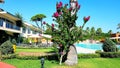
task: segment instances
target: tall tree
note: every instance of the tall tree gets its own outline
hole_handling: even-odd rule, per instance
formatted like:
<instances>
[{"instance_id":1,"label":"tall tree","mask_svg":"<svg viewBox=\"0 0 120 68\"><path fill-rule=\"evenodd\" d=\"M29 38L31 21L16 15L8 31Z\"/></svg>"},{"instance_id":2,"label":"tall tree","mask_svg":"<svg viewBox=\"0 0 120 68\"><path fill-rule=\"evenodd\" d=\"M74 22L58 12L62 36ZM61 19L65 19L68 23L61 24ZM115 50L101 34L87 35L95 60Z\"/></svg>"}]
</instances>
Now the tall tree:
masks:
<instances>
[{"instance_id":1,"label":"tall tree","mask_svg":"<svg viewBox=\"0 0 120 68\"><path fill-rule=\"evenodd\" d=\"M91 34L91 38L93 39L96 34L95 28L93 27L92 27L90 32Z\"/></svg>"},{"instance_id":2,"label":"tall tree","mask_svg":"<svg viewBox=\"0 0 120 68\"><path fill-rule=\"evenodd\" d=\"M86 32L89 36L90 34L90 28L88 26L86 29Z\"/></svg>"},{"instance_id":3,"label":"tall tree","mask_svg":"<svg viewBox=\"0 0 120 68\"><path fill-rule=\"evenodd\" d=\"M42 30L43 22L42 22L44 18L45 18L47 17L43 14L36 14L36 15L31 17L31 21L34 21L38 27L39 28L40 28L38 22L39 20L41 23L41 30ZM42 31L40 32L42 33Z\"/></svg>"},{"instance_id":4,"label":"tall tree","mask_svg":"<svg viewBox=\"0 0 120 68\"><path fill-rule=\"evenodd\" d=\"M110 30L109 29L108 34L112 34L112 30Z\"/></svg>"},{"instance_id":5,"label":"tall tree","mask_svg":"<svg viewBox=\"0 0 120 68\"><path fill-rule=\"evenodd\" d=\"M80 27L76 26L76 22L77 18L78 18L77 13L80 8L80 6L77 1L78 0L70 0L70 6L69 8L68 4L66 4L63 6L62 2L57 3L56 5L56 9L57 11L53 14L54 20L57 24L53 24L52 22L52 25L46 24L50 28L52 29L52 40L53 42L59 44L60 46L60 50L61 48L60 52L61 56L60 61L65 54L67 57L67 61L66 59L65 64L69 65L73 65L78 63L77 59L77 55L76 48L74 44L76 42L81 39L80 38L80 37L82 33L82 30L87 21L90 19L90 16L86 17L83 18L83 22L84 22L82 26Z\"/></svg>"},{"instance_id":6,"label":"tall tree","mask_svg":"<svg viewBox=\"0 0 120 68\"><path fill-rule=\"evenodd\" d=\"M16 23L21 27L23 26L24 28L23 24L24 22L22 14L21 15L18 11L16 14L15 12L15 16L21 20L21 23L20 24ZM22 40L22 38L19 33L17 40L17 41L20 45L20 41Z\"/></svg>"}]
</instances>

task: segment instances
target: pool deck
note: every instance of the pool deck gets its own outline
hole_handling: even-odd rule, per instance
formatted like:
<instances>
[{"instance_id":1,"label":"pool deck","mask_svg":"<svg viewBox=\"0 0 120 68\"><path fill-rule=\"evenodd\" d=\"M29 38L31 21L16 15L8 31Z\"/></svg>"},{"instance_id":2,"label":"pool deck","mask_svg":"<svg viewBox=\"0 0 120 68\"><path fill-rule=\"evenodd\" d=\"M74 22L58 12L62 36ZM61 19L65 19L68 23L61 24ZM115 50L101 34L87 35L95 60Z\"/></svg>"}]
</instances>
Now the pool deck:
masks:
<instances>
[{"instance_id":1,"label":"pool deck","mask_svg":"<svg viewBox=\"0 0 120 68\"><path fill-rule=\"evenodd\" d=\"M95 53L96 50L84 48L80 47L76 47L77 53L79 54L83 53L86 54L91 53Z\"/></svg>"}]
</instances>

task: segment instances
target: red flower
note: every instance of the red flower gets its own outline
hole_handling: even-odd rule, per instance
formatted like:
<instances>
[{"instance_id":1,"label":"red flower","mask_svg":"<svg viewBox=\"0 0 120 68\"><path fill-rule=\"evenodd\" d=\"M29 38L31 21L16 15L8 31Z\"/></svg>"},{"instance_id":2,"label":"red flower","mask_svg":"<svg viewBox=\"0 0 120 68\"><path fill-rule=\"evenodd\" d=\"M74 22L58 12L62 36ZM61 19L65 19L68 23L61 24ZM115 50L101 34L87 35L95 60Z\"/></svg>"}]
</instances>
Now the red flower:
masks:
<instances>
[{"instance_id":1,"label":"red flower","mask_svg":"<svg viewBox=\"0 0 120 68\"><path fill-rule=\"evenodd\" d=\"M90 16L82 18L84 19L84 23L86 23L90 18Z\"/></svg>"},{"instance_id":2,"label":"red flower","mask_svg":"<svg viewBox=\"0 0 120 68\"><path fill-rule=\"evenodd\" d=\"M57 18L59 15L58 11L57 13L56 11L53 15L53 17Z\"/></svg>"},{"instance_id":3,"label":"red flower","mask_svg":"<svg viewBox=\"0 0 120 68\"><path fill-rule=\"evenodd\" d=\"M43 23L44 24L46 24L45 20Z\"/></svg>"}]
</instances>

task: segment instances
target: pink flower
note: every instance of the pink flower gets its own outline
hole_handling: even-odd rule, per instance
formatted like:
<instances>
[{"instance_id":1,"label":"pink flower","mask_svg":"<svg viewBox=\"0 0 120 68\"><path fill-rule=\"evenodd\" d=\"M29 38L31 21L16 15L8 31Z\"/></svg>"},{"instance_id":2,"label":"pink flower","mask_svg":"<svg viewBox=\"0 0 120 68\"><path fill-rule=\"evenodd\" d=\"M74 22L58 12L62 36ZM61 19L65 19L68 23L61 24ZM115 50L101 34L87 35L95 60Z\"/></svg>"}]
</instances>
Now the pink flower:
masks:
<instances>
[{"instance_id":1,"label":"pink flower","mask_svg":"<svg viewBox=\"0 0 120 68\"><path fill-rule=\"evenodd\" d=\"M62 6L62 2L59 2L56 7L58 9L60 9Z\"/></svg>"},{"instance_id":2,"label":"pink flower","mask_svg":"<svg viewBox=\"0 0 120 68\"><path fill-rule=\"evenodd\" d=\"M79 2L76 2L76 6L77 8L79 4L77 3Z\"/></svg>"},{"instance_id":3,"label":"pink flower","mask_svg":"<svg viewBox=\"0 0 120 68\"><path fill-rule=\"evenodd\" d=\"M63 12L59 12L59 15L63 14L61 13Z\"/></svg>"},{"instance_id":4,"label":"pink flower","mask_svg":"<svg viewBox=\"0 0 120 68\"><path fill-rule=\"evenodd\" d=\"M62 2L59 2L59 3L62 8Z\"/></svg>"},{"instance_id":5,"label":"pink flower","mask_svg":"<svg viewBox=\"0 0 120 68\"><path fill-rule=\"evenodd\" d=\"M82 26L79 27L82 28Z\"/></svg>"},{"instance_id":6,"label":"pink flower","mask_svg":"<svg viewBox=\"0 0 120 68\"><path fill-rule=\"evenodd\" d=\"M44 24L46 24L45 20L43 23Z\"/></svg>"},{"instance_id":7,"label":"pink flower","mask_svg":"<svg viewBox=\"0 0 120 68\"><path fill-rule=\"evenodd\" d=\"M80 9L81 6L79 4L77 8Z\"/></svg>"},{"instance_id":8,"label":"pink flower","mask_svg":"<svg viewBox=\"0 0 120 68\"><path fill-rule=\"evenodd\" d=\"M52 22L52 28L54 28L54 24Z\"/></svg>"},{"instance_id":9,"label":"pink flower","mask_svg":"<svg viewBox=\"0 0 120 68\"><path fill-rule=\"evenodd\" d=\"M70 6L69 11L72 11L72 7L71 8Z\"/></svg>"},{"instance_id":10,"label":"pink flower","mask_svg":"<svg viewBox=\"0 0 120 68\"><path fill-rule=\"evenodd\" d=\"M56 11L53 15L53 17L57 18L59 15L58 11L57 13Z\"/></svg>"},{"instance_id":11,"label":"pink flower","mask_svg":"<svg viewBox=\"0 0 120 68\"><path fill-rule=\"evenodd\" d=\"M90 18L90 16L82 18L84 19L84 23L86 23Z\"/></svg>"}]
</instances>

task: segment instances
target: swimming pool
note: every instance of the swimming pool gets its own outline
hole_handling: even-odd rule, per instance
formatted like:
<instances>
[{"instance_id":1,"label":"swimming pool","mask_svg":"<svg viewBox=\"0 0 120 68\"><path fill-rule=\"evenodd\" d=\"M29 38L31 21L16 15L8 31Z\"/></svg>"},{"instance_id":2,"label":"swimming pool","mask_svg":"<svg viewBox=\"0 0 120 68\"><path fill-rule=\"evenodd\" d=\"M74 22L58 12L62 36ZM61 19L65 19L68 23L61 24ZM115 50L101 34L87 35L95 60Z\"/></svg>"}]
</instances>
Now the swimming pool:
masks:
<instances>
[{"instance_id":1,"label":"swimming pool","mask_svg":"<svg viewBox=\"0 0 120 68\"><path fill-rule=\"evenodd\" d=\"M88 44L84 43L79 43L75 44L77 46L75 47L80 47L88 49L98 50L102 50L102 45L104 44L100 43L98 44L86 43ZM116 46L120 49L120 45Z\"/></svg>"}]
</instances>

